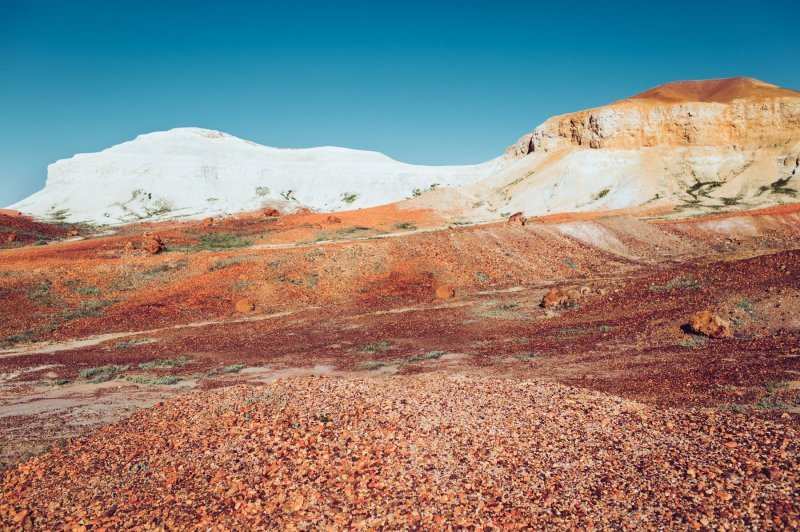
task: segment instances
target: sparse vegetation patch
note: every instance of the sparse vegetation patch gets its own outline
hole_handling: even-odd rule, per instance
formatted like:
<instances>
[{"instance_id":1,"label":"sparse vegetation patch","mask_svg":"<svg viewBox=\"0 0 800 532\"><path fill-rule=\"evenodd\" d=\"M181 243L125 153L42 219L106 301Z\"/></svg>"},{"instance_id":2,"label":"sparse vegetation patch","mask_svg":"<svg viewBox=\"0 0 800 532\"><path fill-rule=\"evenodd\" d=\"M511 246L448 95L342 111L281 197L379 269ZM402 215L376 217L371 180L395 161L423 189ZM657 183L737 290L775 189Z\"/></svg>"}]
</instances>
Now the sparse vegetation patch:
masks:
<instances>
[{"instance_id":1,"label":"sparse vegetation patch","mask_svg":"<svg viewBox=\"0 0 800 532\"><path fill-rule=\"evenodd\" d=\"M21 343L29 343L33 341L33 331L28 330L23 332L14 334L7 337L0 343L0 347L4 348L8 348Z\"/></svg>"},{"instance_id":2,"label":"sparse vegetation patch","mask_svg":"<svg viewBox=\"0 0 800 532\"><path fill-rule=\"evenodd\" d=\"M681 347L690 348L699 348L704 347L706 342L704 338L699 336L695 336L689 339L680 340L677 344Z\"/></svg>"},{"instance_id":3,"label":"sparse vegetation patch","mask_svg":"<svg viewBox=\"0 0 800 532\"><path fill-rule=\"evenodd\" d=\"M648 287L651 292L658 292L667 291L680 288L682 289L693 290L699 288L698 282L690 275L678 276L672 279L663 285L652 285Z\"/></svg>"},{"instance_id":4,"label":"sparse vegetation patch","mask_svg":"<svg viewBox=\"0 0 800 532\"><path fill-rule=\"evenodd\" d=\"M768 191L773 194L780 194L787 195L794 198L798 196L798 190L787 186L792 177L793 176L789 176L776 180L768 185L759 187L759 195L760 195Z\"/></svg>"},{"instance_id":5,"label":"sparse vegetation patch","mask_svg":"<svg viewBox=\"0 0 800 532\"><path fill-rule=\"evenodd\" d=\"M394 345L392 342L383 340L377 343L368 344L354 350L359 353L374 353L383 352L391 349Z\"/></svg>"},{"instance_id":6,"label":"sparse vegetation patch","mask_svg":"<svg viewBox=\"0 0 800 532\"><path fill-rule=\"evenodd\" d=\"M395 230L396 229L405 230L416 230L417 226L410 222L399 222L394 225Z\"/></svg>"},{"instance_id":7,"label":"sparse vegetation patch","mask_svg":"<svg viewBox=\"0 0 800 532\"><path fill-rule=\"evenodd\" d=\"M117 300L109 299L101 299L94 298L81 302L78 308L62 311L61 318L65 320L70 320L87 317L98 317L102 315L103 309L117 302Z\"/></svg>"},{"instance_id":8,"label":"sparse vegetation patch","mask_svg":"<svg viewBox=\"0 0 800 532\"><path fill-rule=\"evenodd\" d=\"M580 266L572 260L568 258L567 258L563 260L564 264L573 270L577 270Z\"/></svg>"},{"instance_id":9,"label":"sparse vegetation patch","mask_svg":"<svg viewBox=\"0 0 800 532\"><path fill-rule=\"evenodd\" d=\"M595 201L599 200L603 198L610 192L610 188L607 187L592 196L592 199Z\"/></svg>"},{"instance_id":10,"label":"sparse vegetation patch","mask_svg":"<svg viewBox=\"0 0 800 532\"><path fill-rule=\"evenodd\" d=\"M252 240L246 238L240 233L210 233L208 234L200 235L198 244L194 247L201 250L211 250L215 251L233 249L247 247L252 245Z\"/></svg>"},{"instance_id":11,"label":"sparse vegetation patch","mask_svg":"<svg viewBox=\"0 0 800 532\"><path fill-rule=\"evenodd\" d=\"M191 363L190 358L184 355L176 358L170 359L153 360L148 362L141 363L137 366L144 370L150 370L158 368L173 367L182 366Z\"/></svg>"},{"instance_id":12,"label":"sparse vegetation patch","mask_svg":"<svg viewBox=\"0 0 800 532\"><path fill-rule=\"evenodd\" d=\"M89 368L79 371L79 378L86 380L91 380L92 383L100 383L112 380L125 371L129 369L130 365L119 366L121 365L112 365L114 364Z\"/></svg>"},{"instance_id":13,"label":"sparse vegetation patch","mask_svg":"<svg viewBox=\"0 0 800 532\"><path fill-rule=\"evenodd\" d=\"M558 334L561 336L579 336L593 334L598 334L607 333L613 330L615 327L608 325L600 325L598 326L572 327L564 327L560 329Z\"/></svg>"},{"instance_id":14,"label":"sparse vegetation patch","mask_svg":"<svg viewBox=\"0 0 800 532\"><path fill-rule=\"evenodd\" d=\"M527 353L521 353L513 355L513 358L523 361L538 359L544 356L537 352L529 352Z\"/></svg>"},{"instance_id":15,"label":"sparse vegetation patch","mask_svg":"<svg viewBox=\"0 0 800 532\"><path fill-rule=\"evenodd\" d=\"M37 385L42 386L46 386L50 387L55 386L62 386L70 383L71 381L68 379L54 379L50 380L40 380L36 382Z\"/></svg>"},{"instance_id":16,"label":"sparse vegetation patch","mask_svg":"<svg viewBox=\"0 0 800 532\"><path fill-rule=\"evenodd\" d=\"M135 375L133 376L126 376L125 380L133 383L145 385L173 385L183 380L183 378L175 376L168 376L156 378L152 378L144 376Z\"/></svg>"},{"instance_id":17,"label":"sparse vegetation patch","mask_svg":"<svg viewBox=\"0 0 800 532\"><path fill-rule=\"evenodd\" d=\"M368 361L363 363L359 366L361 369L373 371L381 368L386 366L385 362L375 361Z\"/></svg>"}]
</instances>

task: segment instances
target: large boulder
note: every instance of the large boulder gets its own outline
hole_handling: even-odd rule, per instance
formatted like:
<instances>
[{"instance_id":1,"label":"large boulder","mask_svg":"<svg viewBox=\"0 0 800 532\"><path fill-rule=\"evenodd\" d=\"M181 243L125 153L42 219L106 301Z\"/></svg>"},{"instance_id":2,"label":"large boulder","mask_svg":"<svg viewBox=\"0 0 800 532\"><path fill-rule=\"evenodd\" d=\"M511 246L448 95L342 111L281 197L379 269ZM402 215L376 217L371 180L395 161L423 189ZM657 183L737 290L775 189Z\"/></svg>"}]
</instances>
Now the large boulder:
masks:
<instances>
[{"instance_id":1,"label":"large boulder","mask_svg":"<svg viewBox=\"0 0 800 532\"><path fill-rule=\"evenodd\" d=\"M730 322L722 318L718 315L708 310L703 310L695 313L691 316L688 325L689 329L695 333L704 335L713 338L731 338L733 334L732 326Z\"/></svg>"},{"instance_id":2,"label":"large boulder","mask_svg":"<svg viewBox=\"0 0 800 532\"><path fill-rule=\"evenodd\" d=\"M160 237L156 234L151 232L145 232L142 237L141 245L141 249L147 253L153 255L160 253L165 247L163 242Z\"/></svg>"}]
</instances>

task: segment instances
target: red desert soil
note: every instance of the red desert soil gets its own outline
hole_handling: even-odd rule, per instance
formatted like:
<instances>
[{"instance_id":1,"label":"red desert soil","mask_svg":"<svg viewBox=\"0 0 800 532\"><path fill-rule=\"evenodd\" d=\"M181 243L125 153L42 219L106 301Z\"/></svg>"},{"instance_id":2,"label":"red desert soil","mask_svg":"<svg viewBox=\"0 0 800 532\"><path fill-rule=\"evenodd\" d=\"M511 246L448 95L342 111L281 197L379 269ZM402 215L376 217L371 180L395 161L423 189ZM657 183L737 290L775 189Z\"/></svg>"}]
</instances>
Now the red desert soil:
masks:
<instances>
[{"instance_id":1,"label":"red desert soil","mask_svg":"<svg viewBox=\"0 0 800 532\"><path fill-rule=\"evenodd\" d=\"M342 223L330 223L326 214L289 215L267 220L254 215L203 222L144 224L74 241L4 250L0 255L0 439L3 523L56 529L69 523L183 527L210 519L224 528L268 527L445 526L508 524L651 527L684 526L797 527L799 483L796 433L800 396L800 208L796 206L668 222L615 212L604 216L558 215L524 225L501 223L449 227L430 212L385 208L337 214ZM732 323L733 338L713 339L691 334L686 327L692 313L708 310ZM156 232L167 247L155 256L124 249L129 240L138 248L144 231ZM581 294L566 306L544 309L538 305L554 286ZM442 301L434 294L439 286L450 285L456 296ZM256 309L237 314L235 304L247 298ZM105 367L102 378L78 373Z\"/></svg>"},{"instance_id":2,"label":"red desert soil","mask_svg":"<svg viewBox=\"0 0 800 532\"><path fill-rule=\"evenodd\" d=\"M20 246L37 242L42 243L68 236L72 229L78 235L78 230L69 224L57 225L41 222L15 212L3 209L0 213L0 249Z\"/></svg>"}]
</instances>

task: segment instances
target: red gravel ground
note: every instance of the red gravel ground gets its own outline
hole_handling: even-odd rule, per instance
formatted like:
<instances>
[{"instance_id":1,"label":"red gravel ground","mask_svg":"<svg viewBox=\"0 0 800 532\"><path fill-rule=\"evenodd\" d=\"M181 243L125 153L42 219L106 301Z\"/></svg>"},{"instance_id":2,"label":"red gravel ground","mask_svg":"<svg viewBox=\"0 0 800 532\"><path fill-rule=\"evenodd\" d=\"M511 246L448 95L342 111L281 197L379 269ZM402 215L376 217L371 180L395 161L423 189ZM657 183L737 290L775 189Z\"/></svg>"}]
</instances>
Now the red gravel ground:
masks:
<instances>
[{"instance_id":1,"label":"red gravel ground","mask_svg":"<svg viewBox=\"0 0 800 532\"><path fill-rule=\"evenodd\" d=\"M534 381L435 374L397 379L297 378L255 387L245 386L179 398L139 413L8 472L1 486L0 517L7 526L25 524L38 528L113 527L251 529L512 527L645 528L795 528L800 525L800 465L797 427L794 421L654 408L600 394Z\"/></svg>"}]
</instances>

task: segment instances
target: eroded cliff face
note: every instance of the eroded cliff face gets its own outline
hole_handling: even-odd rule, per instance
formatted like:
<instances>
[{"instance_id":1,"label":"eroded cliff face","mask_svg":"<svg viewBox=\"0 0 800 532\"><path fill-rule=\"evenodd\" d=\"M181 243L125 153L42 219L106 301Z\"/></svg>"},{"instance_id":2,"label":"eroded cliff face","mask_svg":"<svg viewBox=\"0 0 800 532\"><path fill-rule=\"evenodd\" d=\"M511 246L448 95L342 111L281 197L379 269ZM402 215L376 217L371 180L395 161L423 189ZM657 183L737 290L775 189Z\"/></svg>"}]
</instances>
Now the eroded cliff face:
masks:
<instances>
[{"instance_id":1,"label":"eroded cliff face","mask_svg":"<svg viewBox=\"0 0 800 532\"><path fill-rule=\"evenodd\" d=\"M568 147L600 148L630 150L662 145L685 146L711 146L747 148L765 147L800 138L800 93L745 78L736 78L732 80L715 80L700 82L684 82L663 86L611 105L552 118L522 138L508 149L507 153L519 157L535 152L545 152ZM729 83L716 91L706 90L703 84L714 83L716 87L725 82ZM724 98L715 95L724 94ZM694 99L707 101L689 101Z\"/></svg>"}]
</instances>

